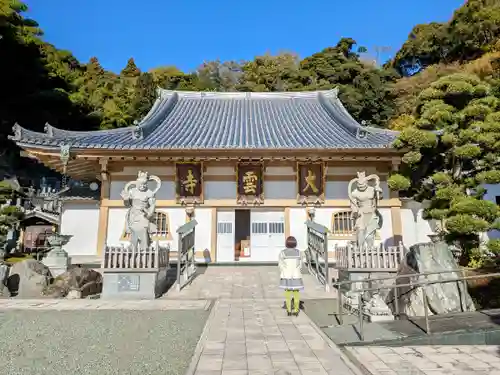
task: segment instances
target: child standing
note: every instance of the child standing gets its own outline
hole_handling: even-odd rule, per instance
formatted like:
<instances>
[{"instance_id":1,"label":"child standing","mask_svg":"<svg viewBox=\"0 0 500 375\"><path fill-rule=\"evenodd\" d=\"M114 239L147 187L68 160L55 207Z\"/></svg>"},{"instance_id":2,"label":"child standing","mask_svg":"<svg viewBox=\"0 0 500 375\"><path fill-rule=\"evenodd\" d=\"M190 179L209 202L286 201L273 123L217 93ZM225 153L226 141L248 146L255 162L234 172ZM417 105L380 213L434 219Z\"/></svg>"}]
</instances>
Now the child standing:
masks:
<instances>
[{"instance_id":1,"label":"child standing","mask_svg":"<svg viewBox=\"0 0 500 375\"><path fill-rule=\"evenodd\" d=\"M299 312L300 300L300 290L304 288L301 271L302 267L302 259L300 251L296 248L297 244L297 241L292 235L286 239L285 249L281 251L279 256L280 282L280 288L285 289L285 303L288 315L291 316L292 314L297 316ZM293 301L293 307L292 304L292 299Z\"/></svg>"}]
</instances>

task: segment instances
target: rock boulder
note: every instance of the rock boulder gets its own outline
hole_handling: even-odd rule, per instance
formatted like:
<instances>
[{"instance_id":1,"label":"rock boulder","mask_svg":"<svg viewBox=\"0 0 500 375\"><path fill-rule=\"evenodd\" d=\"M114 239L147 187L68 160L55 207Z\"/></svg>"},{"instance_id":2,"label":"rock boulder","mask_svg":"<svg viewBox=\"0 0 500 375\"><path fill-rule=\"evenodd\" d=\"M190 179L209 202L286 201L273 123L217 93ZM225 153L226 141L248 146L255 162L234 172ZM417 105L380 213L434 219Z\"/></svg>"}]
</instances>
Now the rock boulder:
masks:
<instances>
[{"instance_id":1,"label":"rock boulder","mask_svg":"<svg viewBox=\"0 0 500 375\"><path fill-rule=\"evenodd\" d=\"M66 297L71 298L84 298L89 295L101 293L102 289L102 275L98 272L92 269L76 267L74 267L63 273L55 278L53 283L45 288L44 294L53 298L62 298Z\"/></svg>"},{"instance_id":2,"label":"rock boulder","mask_svg":"<svg viewBox=\"0 0 500 375\"><path fill-rule=\"evenodd\" d=\"M406 287L398 288L398 302L399 313L409 316L425 316L423 288L425 290L429 315L434 315L456 312L475 311L475 306L463 281L456 282L438 283L424 286ZM399 266L398 275L403 276L396 281L398 285L419 281L434 281L455 280L462 276L462 272L443 272L426 276L414 276L421 273L458 270L459 267L446 243L442 242L418 244L412 246ZM393 312L396 312L394 289L386 297L386 302Z\"/></svg>"},{"instance_id":3,"label":"rock boulder","mask_svg":"<svg viewBox=\"0 0 500 375\"><path fill-rule=\"evenodd\" d=\"M27 259L13 264L10 269L8 277L6 281L6 285L9 291L11 297L26 298L39 298L43 296L44 289L51 283L52 277L49 268L42 263L33 259Z\"/></svg>"}]
</instances>

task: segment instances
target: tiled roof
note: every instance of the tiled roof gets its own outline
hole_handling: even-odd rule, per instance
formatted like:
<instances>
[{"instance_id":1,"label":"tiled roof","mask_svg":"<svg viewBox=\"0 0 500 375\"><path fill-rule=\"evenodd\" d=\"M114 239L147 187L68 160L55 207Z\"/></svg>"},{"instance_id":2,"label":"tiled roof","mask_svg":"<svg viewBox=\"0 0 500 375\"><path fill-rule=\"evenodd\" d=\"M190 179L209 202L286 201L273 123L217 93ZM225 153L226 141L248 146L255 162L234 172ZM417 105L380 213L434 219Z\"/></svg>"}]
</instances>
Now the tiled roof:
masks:
<instances>
[{"instance_id":1,"label":"tiled roof","mask_svg":"<svg viewBox=\"0 0 500 375\"><path fill-rule=\"evenodd\" d=\"M147 116L136 126L118 129L82 132L60 130L47 124L45 133L32 132L16 124L14 128L14 136L9 137L21 146L50 148L69 143L74 148L140 150L221 149L278 149L385 148L390 147L397 134L397 132L362 126L353 119L341 103L335 90L306 92L260 93L241 93L191 92L160 90L158 98Z\"/></svg>"}]
</instances>

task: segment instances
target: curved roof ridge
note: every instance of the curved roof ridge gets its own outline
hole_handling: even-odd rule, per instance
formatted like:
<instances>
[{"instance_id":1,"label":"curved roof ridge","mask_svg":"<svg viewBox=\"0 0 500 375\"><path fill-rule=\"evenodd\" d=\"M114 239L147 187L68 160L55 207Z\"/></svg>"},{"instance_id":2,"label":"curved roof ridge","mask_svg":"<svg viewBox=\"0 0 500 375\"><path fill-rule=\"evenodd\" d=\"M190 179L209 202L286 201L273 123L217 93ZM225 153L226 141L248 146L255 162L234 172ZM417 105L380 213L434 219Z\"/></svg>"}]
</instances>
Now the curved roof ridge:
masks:
<instances>
[{"instance_id":1,"label":"curved roof ridge","mask_svg":"<svg viewBox=\"0 0 500 375\"><path fill-rule=\"evenodd\" d=\"M116 128L110 129L92 130L80 131L68 130L60 129L51 125L48 123L46 123L44 129L45 133L31 131L24 128L23 129L37 134L47 136L53 138L64 137L62 138L73 137L77 138L82 137L90 135L111 134L117 134L129 131L131 127Z\"/></svg>"},{"instance_id":2,"label":"curved roof ridge","mask_svg":"<svg viewBox=\"0 0 500 375\"><path fill-rule=\"evenodd\" d=\"M179 98L188 99L243 99L247 98L266 99L291 99L295 98L302 99L316 99L318 94L321 93L327 95L336 95L338 88L328 90L310 91L298 91L276 92L240 92L236 91L228 92L204 91L185 91L173 90L159 89L161 92L161 96L170 96L174 94L177 94Z\"/></svg>"},{"instance_id":3,"label":"curved roof ridge","mask_svg":"<svg viewBox=\"0 0 500 375\"><path fill-rule=\"evenodd\" d=\"M160 94L154 104L152 108L139 124L132 128L132 136L135 138L145 138L155 129L159 126L168 115L175 106L178 100L179 96L176 91L170 95L166 95Z\"/></svg>"},{"instance_id":4,"label":"curved roof ridge","mask_svg":"<svg viewBox=\"0 0 500 375\"><path fill-rule=\"evenodd\" d=\"M342 126L346 127L354 133L357 134L361 131L362 132L367 132L380 134L384 134L396 136L401 132L397 131L370 126L366 126L361 124L355 119L352 116L346 108L338 96L338 87L326 93L318 93L318 97L320 97L320 102L322 102L321 96L323 96L325 101L325 105L327 110L329 114L333 114L333 116L336 121L340 121ZM338 113L344 117L343 119L338 119ZM331 104L333 108L329 108L329 104Z\"/></svg>"},{"instance_id":5,"label":"curved roof ridge","mask_svg":"<svg viewBox=\"0 0 500 375\"><path fill-rule=\"evenodd\" d=\"M341 100L337 96L336 100L336 104L339 108L342 114L347 118L358 125L358 128L372 133L385 134L397 136L401 132L388 129L379 128L372 126L365 126L357 122L345 107Z\"/></svg>"},{"instance_id":6,"label":"curved roof ridge","mask_svg":"<svg viewBox=\"0 0 500 375\"><path fill-rule=\"evenodd\" d=\"M14 134L15 135L9 136L9 139L16 140L20 140L26 137L37 137L48 138L52 138L51 136L45 133L33 131L25 128L16 122L12 127L12 130Z\"/></svg>"},{"instance_id":7,"label":"curved roof ridge","mask_svg":"<svg viewBox=\"0 0 500 375\"><path fill-rule=\"evenodd\" d=\"M144 122L148 121L151 117L157 110L160 105L164 100L165 98L162 94L161 89L158 87L156 91L157 95L157 97L151 108L148 112L141 120L137 125L139 125Z\"/></svg>"},{"instance_id":8,"label":"curved roof ridge","mask_svg":"<svg viewBox=\"0 0 500 375\"><path fill-rule=\"evenodd\" d=\"M337 115L337 111L336 106L340 101L338 97L338 91L336 88L335 91L327 93L327 95L320 92L317 93L318 100L321 105L332 119L352 134L356 135L359 130L361 126L355 119L349 116L349 118L341 118Z\"/></svg>"},{"instance_id":9,"label":"curved roof ridge","mask_svg":"<svg viewBox=\"0 0 500 375\"><path fill-rule=\"evenodd\" d=\"M151 109L143 119L136 125L119 128L95 130L78 131L61 129L54 126L47 122L44 127L44 132L33 131L25 128L16 122L13 127L14 136L11 138L14 140L18 139L18 136L22 138L25 137L60 138L74 138L76 139L89 136L119 134L137 130L137 128L146 129L151 126L151 121L155 120L155 115L159 112L166 109L172 109L169 105L173 95L167 96L160 92L156 100Z\"/></svg>"}]
</instances>

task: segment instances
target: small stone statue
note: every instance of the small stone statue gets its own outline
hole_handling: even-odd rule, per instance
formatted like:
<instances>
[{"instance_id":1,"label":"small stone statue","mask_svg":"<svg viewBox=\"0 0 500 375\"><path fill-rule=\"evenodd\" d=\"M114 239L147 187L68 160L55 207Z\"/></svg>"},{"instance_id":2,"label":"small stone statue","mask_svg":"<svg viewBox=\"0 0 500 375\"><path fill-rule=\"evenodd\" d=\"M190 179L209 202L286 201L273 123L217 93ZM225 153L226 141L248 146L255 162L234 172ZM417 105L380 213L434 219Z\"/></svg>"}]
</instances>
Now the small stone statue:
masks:
<instances>
[{"instance_id":1,"label":"small stone statue","mask_svg":"<svg viewBox=\"0 0 500 375\"><path fill-rule=\"evenodd\" d=\"M375 317L383 317L381 316L389 317L391 321L393 318L392 312L378 292L372 295L369 301L366 302L363 307L363 311L373 319L370 320L380 320L380 318L372 318Z\"/></svg>"},{"instance_id":2,"label":"small stone statue","mask_svg":"<svg viewBox=\"0 0 500 375\"><path fill-rule=\"evenodd\" d=\"M151 221L154 215L156 204L156 200L155 196L161 187L161 181L158 176L149 175L147 172L139 171L137 179L126 184L121 193L121 196L128 210L126 216L126 231L131 234L130 241L133 247L137 250L146 250L150 244L150 233L155 231L155 225ZM156 188L153 190L149 189L148 184L149 181L156 181Z\"/></svg>"},{"instance_id":3,"label":"small stone statue","mask_svg":"<svg viewBox=\"0 0 500 375\"><path fill-rule=\"evenodd\" d=\"M380 187L380 181L378 176L374 174L366 176L364 172L357 172L357 178L350 180L348 187L348 194L351 205L352 217L355 221L355 230L356 244L359 249L373 249L376 231L380 229L382 225L382 217L377 209L379 200L381 197L382 190ZM376 185L372 186L369 185L369 180L374 180ZM358 185L353 189L354 184Z\"/></svg>"}]
</instances>

